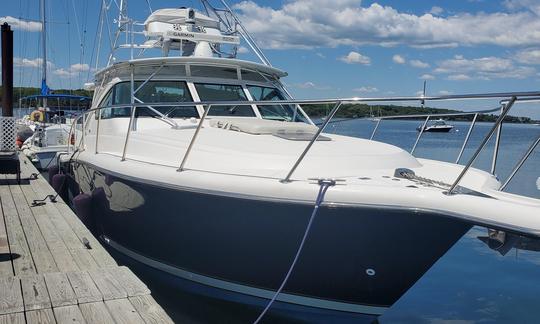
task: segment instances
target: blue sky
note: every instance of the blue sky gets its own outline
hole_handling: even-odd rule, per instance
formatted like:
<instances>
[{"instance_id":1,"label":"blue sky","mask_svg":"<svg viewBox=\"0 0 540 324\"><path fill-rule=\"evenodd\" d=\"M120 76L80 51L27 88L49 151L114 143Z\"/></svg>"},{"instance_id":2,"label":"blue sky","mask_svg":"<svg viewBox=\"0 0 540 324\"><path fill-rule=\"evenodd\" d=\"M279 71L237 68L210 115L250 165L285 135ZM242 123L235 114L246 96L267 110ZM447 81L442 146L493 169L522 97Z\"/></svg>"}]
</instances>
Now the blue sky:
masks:
<instances>
[{"instance_id":1,"label":"blue sky","mask_svg":"<svg viewBox=\"0 0 540 324\"><path fill-rule=\"evenodd\" d=\"M230 1L274 65L290 73L285 82L297 98L330 97L414 95L421 89L423 80L428 79L428 95L461 93L540 90L540 0L423 0L409 1L387 0L303 0L269 1L249 1ZM95 46L100 0L48 0L48 35L49 83L52 88L78 88L91 77L95 58L91 58ZM39 61L40 24L21 20L39 20L38 0L5 1L0 12L0 21L9 20L15 27L16 85L37 86L40 80ZM143 21L150 12L146 0L130 0L129 13L134 19ZM153 9L183 6L197 6L198 1L149 0ZM533 110L540 111L540 107L531 104L517 109L514 113L540 118L540 112L525 112ZM490 108L493 103L477 103L469 108L453 105L464 110L483 107ZM114 0L106 0L111 6L111 24L114 14ZM250 53L242 53L239 58L255 59Z\"/></svg>"}]
</instances>

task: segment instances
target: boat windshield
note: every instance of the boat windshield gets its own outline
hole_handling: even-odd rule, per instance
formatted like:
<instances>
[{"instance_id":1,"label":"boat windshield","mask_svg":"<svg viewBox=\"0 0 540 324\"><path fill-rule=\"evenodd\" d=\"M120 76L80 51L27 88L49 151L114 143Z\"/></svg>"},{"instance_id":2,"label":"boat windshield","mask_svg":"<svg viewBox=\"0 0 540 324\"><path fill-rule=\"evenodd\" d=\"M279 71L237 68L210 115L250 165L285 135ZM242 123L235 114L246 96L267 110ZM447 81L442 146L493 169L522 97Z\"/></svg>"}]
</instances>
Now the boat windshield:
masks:
<instances>
[{"instance_id":1,"label":"boat windshield","mask_svg":"<svg viewBox=\"0 0 540 324\"><path fill-rule=\"evenodd\" d=\"M249 101L240 85L219 84L201 83L195 83L195 87L201 101ZM255 114L251 105L232 105L228 106L212 106L208 114L212 116L250 117L254 117Z\"/></svg>"},{"instance_id":2,"label":"boat windshield","mask_svg":"<svg viewBox=\"0 0 540 324\"><path fill-rule=\"evenodd\" d=\"M294 106L290 105L276 104L270 105L257 105L262 118L267 119L285 121L304 121L300 115L295 112ZM251 85L247 85L248 89L254 101L272 101L285 100L285 96L276 88Z\"/></svg>"}]
</instances>

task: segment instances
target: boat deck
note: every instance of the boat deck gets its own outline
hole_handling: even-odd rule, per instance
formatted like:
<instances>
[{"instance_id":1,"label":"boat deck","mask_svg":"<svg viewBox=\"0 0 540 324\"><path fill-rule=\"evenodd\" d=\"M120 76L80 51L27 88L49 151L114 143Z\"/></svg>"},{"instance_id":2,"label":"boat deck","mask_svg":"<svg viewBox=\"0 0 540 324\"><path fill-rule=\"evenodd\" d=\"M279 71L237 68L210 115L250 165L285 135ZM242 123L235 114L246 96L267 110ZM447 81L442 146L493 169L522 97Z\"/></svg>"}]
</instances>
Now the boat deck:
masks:
<instances>
[{"instance_id":1,"label":"boat deck","mask_svg":"<svg viewBox=\"0 0 540 324\"><path fill-rule=\"evenodd\" d=\"M23 154L19 154L21 161L22 180L19 185L13 176L0 175L0 323L172 323L171 319L152 297L149 289L126 267L119 266L59 196L56 203L48 202L38 206L33 206L32 202L56 193L40 175L35 180L33 174L40 174Z\"/></svg>"}]
</instances>

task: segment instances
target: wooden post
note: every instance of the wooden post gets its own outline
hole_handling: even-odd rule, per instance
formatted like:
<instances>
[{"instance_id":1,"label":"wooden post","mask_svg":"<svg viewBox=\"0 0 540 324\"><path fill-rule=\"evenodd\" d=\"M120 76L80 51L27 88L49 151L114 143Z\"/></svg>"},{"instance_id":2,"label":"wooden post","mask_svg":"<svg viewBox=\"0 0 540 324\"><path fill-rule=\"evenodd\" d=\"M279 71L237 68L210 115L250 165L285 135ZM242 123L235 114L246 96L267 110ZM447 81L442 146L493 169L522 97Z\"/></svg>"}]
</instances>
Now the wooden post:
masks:
<instances>
[{"instance_id":1,"label":"wooden post","mask_svg":"<svg viewBox=\"0 0 540 324\"><path fill-rule=\"evenodd\" d=\"M2 86L3 90L2 97L2 116L9 117L13 117L13 32L9 24L5 23L1 25L2 69Z\"/></svg>"}]
</instances>

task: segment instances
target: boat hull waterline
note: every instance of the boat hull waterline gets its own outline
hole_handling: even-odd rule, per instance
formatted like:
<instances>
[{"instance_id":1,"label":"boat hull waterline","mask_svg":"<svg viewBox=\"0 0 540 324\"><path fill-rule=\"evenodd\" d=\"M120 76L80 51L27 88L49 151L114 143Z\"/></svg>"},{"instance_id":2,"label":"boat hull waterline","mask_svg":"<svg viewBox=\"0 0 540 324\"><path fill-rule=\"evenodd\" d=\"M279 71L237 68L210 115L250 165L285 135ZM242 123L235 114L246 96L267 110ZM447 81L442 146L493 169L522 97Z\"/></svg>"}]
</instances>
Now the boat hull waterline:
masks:
<instances>
[{"instance_id":1,"label":"boat hull waterline","mask_svg":"<svg viewBox=\"0 0 540 324\"><path fill-rule=\"evenodd\" d=\"M119 177L80 161L72 164L75 178L82 192L93 198L87 224L111 247L135 260L160 271L190 281L241 295L269 299L280 284L293 259L312 211L314 205L284 201L239 198L193 190L182 190ZM407 208L340 206L322 204L298 263L278 301L303 307L312 307L318 311L357 313L376 317L398 300L446 251L470 229L471 224L431 212Z\"/></svg>"}]
</instances>

